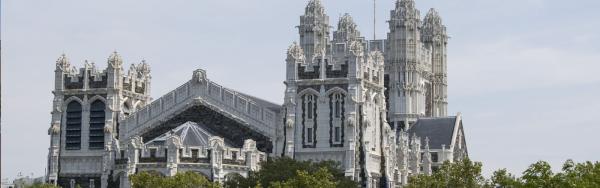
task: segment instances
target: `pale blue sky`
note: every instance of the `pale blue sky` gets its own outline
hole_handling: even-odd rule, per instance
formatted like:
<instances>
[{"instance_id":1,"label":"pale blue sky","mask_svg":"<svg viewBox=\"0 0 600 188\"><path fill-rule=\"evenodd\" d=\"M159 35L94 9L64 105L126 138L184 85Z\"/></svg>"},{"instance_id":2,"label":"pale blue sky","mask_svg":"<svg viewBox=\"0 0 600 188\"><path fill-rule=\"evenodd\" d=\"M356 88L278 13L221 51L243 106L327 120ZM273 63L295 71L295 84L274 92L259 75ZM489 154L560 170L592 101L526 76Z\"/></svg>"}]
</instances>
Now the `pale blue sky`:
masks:
<instances>
[{"instance_id":1,"label":"pale blue sky","mask_svg":"<svg viewBox=\"0 0 600 188\"><path fill-rule=\"evenodd\" d=\"M207 69L209 78L222 84L274 102L281 102L283 97L284 61L286 48L298 38L296 27L307 0L262 0L170 1L148 0L141 1L19 0L3 0L1 9L2 66L2 178L13 178L19 172L41 176L44 171L49 141L47 130L49 126L55 61L64 52L79 68L87 58L103 68L110 53L115 50L121 53L127 64L140 62L144 58L152 67L152 97L157 98L190 78L193 70L199 68ZM511 172L519 174L530 164L538 160L548 160L557 170L567 158L579 161L600 159L600 118L600 12L596 10L600 5L600 0L416 0L423 16L431 6L439 10L451 36L448 47L449 93L449 109L450 113L462 112L470 157L483 162L485 175L499 168L508 168ZM365 37L372 38L372 0L323 0L334 26L340 14L351 13ZM377 35L382 38L387 30L385 21L394 5L394 0L378 0Z\"/></svg>"}]
</instances>

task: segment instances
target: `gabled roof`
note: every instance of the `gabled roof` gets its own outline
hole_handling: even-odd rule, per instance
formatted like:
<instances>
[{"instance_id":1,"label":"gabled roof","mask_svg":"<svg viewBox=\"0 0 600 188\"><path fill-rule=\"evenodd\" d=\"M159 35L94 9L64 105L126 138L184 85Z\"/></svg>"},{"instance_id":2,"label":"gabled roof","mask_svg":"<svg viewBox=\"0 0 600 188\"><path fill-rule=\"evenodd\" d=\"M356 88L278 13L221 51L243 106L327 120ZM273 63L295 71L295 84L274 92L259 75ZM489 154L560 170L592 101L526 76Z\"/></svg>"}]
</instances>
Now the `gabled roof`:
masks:
<instances>
[{"instance_id":1,"label":"gabled roof","mask_svg":"<svg viewBox=\"0 0 600 188\"><path fill-rule=\"evenodd\" d=\"M282 107L283 106L278 104L253 96L236 90L232 90L252 101L257 103L257 105L262 106L269 109L276 113L278 113L281 111ZM231 90L233 89L228 89Z\"/></svg>"},{"instance_id":2,"label":"gabled roof","mask_svg":"<svg viewBox=\"0 0 600 188\"><path fill-rule=\"evenodd\" d=\"M425 140L426 136L429 140L429 149L442 149L442 145L445 145L446 148L450 147L453 141L453 137L455 129L458 124L456 123L457 117L453 116L453 117L427 118L422 118L417 120L417 122L407 131L410 135L414 134L424 140ZM424 142L421 146L425 146Z\"/></svg>"},{"instance_id":3,"label":"gabled roof","mask_svg":"<svg viewBox=\"0 0 600 188\"><path fill-rule=\"evenodd\" d=\"M187 146L209 146L209 141L212 136L217 136L221 137L223 136L216 135L210 131L204 124L189 121L157 137L145 143L151 145L163 145L170 136L175 135L179 136L181 140L182 145ZM228 147L232 147L234 145L226 140L224 144Z\"/></svg>"}]
</instances>

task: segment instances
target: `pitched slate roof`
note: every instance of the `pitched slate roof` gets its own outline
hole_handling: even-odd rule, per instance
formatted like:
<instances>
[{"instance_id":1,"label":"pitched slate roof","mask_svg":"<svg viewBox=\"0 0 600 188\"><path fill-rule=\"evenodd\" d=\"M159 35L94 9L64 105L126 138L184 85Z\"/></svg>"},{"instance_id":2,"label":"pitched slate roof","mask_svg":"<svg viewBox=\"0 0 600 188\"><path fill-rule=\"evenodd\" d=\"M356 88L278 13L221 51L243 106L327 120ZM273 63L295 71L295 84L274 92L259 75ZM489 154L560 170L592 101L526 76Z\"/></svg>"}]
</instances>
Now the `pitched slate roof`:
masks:
<instances>
[{"instance_id":1,"label":"pitched slate roof","mask_svg":"<svg viewBox=\"0 0 600 188\"><path fill-rule=\"evenodd\" d=\"M176 135L180 137L183 146L209 146L209 141L212 136L219 136L211 132L204 124L189 121L157 137L147 142L146 144L153 145L163 145L166 141L171 135ZM225 139L225 145L229 147L234 146Z\"/></svg>"},{"instance_id":2,"label":"pitched slate roof","mask_svg":"<svg viewBox=\"0 0 600 188\"><path fill-rule=\"evenodd\" d=\"M443 117L439 118L423 118L418 120L408 131L411 136L414 134L422 139L423 143L422 146L426 146L424 142L426 137L429 138L429 145L430 149L441 149L443 144L448 148L452 143L452 138L456 123L456 117Z\"/></svg>"},{"instance_id":3,"label":"pitched slate roof","mask_svg":"<svg viewBox=\"0 0 600 188\"><path fill-rule=\"evenodd\" d=\"M238 91L237 90L238 94L242 95L248 99L249 99L258 104L258 105L269 109L276 113L278 113L281 111L282 107L282 105L276 104L266 100L244 93Z\"/></svg>"}]
</instances>

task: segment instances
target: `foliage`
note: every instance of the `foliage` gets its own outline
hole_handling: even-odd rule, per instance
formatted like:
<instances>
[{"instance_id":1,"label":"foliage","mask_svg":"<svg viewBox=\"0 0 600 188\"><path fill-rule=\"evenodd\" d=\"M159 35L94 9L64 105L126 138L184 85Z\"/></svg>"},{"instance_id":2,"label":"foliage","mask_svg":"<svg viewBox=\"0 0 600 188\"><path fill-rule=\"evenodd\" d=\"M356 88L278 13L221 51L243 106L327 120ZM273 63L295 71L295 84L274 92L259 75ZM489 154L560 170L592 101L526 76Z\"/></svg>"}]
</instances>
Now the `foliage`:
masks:
<instances>
[{"instance_id":1,"label":"foliage","mask_svg":"<svg viewBox=\"0 0 600 188\"><path fill-rule=\"evenodd\" d=\"M345 188L358 187L358 184L349 178L345 177L344 173L341 169L339 163L331 161L316 162L306 161L297 161L287 157L282 157L280 158L273 158L261 163L261 170L255 172L251 172L247 178L236 176L229 178L224 184L225 187L230 188L244 187L242 188L255 187L280 186L292 185L294 183L299 183L303 181L308 181L318 175L322 178L327 177L325 174L331 175L330 181L334 182L334 187L343 187ZM280 184L271 184L274 182L278 182ZM306 175L302 177L299 175Z\"/></svg>"},{"instance_id":2,"label":"foliage","mask_svg":"<svg viewBox=\"0 0 600 188\"><path fill-rule=\"evenodd\" d=\"M482 164L479 162L474 162L467 158L463 159L463 160L452 163L446 161L440 166L439 170L430 175L421 174L414 176L409 179L409 184L405 187L412 188L419 188L423 187L426 188L449 187L477 188L484 187L490 187L485 179L481 174Z\"/></svg>"},{"instance_id":3,"label":"foliage","mask_svg":"<svg viewBox=\"0 0 600 188\"><path fill-rule=\"evenodd\" d=\"M221 186L217 183L214 183L208 180L204 177L194 172L189 172L179 173L174 176L170 177L164 177L160 174L156 172L141 172L137 174L130 176L133 188L195 188L199 187L206 188L217 188Z\"/></svg>"},{"instance_id":4,"label":"foliage","mask_svg":"<svg viewBox=\"0 0 600 188\"><path fill-rule=\"evenodd\" d=\"M572 160L567 160L564 164L561 172L556 173L552 172L550 164L544 161L539 161L531 165L523 172L521 178L509 173L506 169L501 169L494 172L489 181L483 178L481 174L482 163L477 162L473 162L468 159L463 160L453 163L446 162L442 164L438 171L430 175L426 175L422 174L411 177L409 183L406 187L413 188L419 187L430 188L448 187L477 188L497 187L504 188L591 188L600 187L600 162L588 162L575 164Z\"/></svg>"},{"instance_id":5,"label":"foliage","mask_svg":"<svg viewBox=\"0 0 600 188\"><path fill-rule=\"evenodd\" d=\"M299 187L306 188L336 188L337 184L334 179L332 174L325 168L320 168L316 173L312 174L305 171L298 171L295 177L284 182L272 182L270 188L295 188Z\"/></svg>"},{"instance_id":6,"label":"foliage","mask_svg":"<svg viewBox=\"0 0 600 188\"><path fill-rule=\"evenodd\" d=\"M52 184L48 184L44 183L45 184L39 183L35 183L35 184L28 186L25 187L28 188L59 188L61 187Z\"/></svg>"},{"instance_id":7,"label":"foliage","mask_svg":"<svg viewBox=\"0 0 600 188\"><path fill-rule=\"evenodd\" d=\"M520 187L522 183L521 184L521 180L516 178L515 176L510 173L505 169L501 169L499 170L494 172L491 178L491 182L493 186L494 185L501 187L508 188L513 188Z\"/></svg>"}]
</instances>

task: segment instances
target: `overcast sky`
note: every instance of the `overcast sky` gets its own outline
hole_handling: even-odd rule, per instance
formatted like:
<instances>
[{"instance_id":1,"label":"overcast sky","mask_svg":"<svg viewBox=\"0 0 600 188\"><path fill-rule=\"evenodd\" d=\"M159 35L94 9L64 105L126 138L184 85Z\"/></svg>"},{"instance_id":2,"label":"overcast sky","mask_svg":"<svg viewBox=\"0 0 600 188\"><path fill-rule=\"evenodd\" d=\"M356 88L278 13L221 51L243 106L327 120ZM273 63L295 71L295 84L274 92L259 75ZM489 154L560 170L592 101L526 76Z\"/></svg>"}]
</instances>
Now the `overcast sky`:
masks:
<instances>
[{"instance_id":1,"label":"overcast sky","mask_svg":"<svg viewBox=\"0 0 600 188\"><path fill-rule=\"evenodd\" d=\"M286 48L298 38L296 27L307 0L262 0L172 1L152 0L134 1L105 0L101 1L59 0L3 0L1 9L2 71L2 178L14 178L18 172L43 176L49 143L47 132L50 122L55 61L62 53L66 53L72 63L80 68L86 58L104 69L109 54L116 50L121 53L126 64L139 63L143 58L152 66L152 97L157 98L191 78L193 69L202 68L207 70L209 78L221 84L280 104L283 97L284 63ZM600 21L599 0L416 0L422 16L432 7L438 9L451 37L448 46L449 111L452 115L462 111L469 154L472 159L483 162L486 175L499 168L506 168L519 175L530 164L540 160L548 160L557 170L567 158L579 161L600 159L600 122ZM340 14L351 13L365 37L371 39L373 35L372 0L323 0L334 27ZM378 0L377 13L377 37L385 36L390 11L394 6L394 0Z\"/></svg>"}]
</instances>

